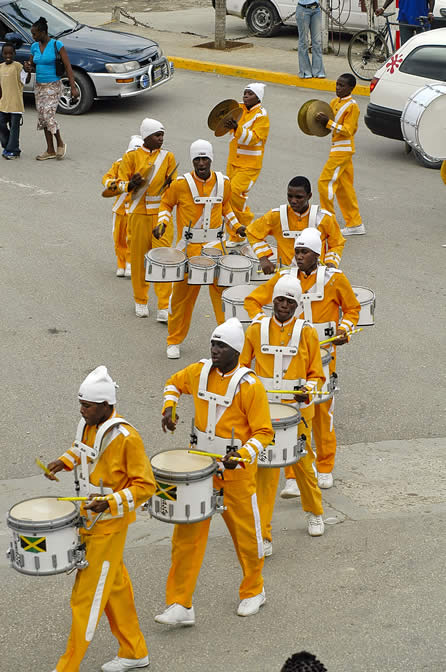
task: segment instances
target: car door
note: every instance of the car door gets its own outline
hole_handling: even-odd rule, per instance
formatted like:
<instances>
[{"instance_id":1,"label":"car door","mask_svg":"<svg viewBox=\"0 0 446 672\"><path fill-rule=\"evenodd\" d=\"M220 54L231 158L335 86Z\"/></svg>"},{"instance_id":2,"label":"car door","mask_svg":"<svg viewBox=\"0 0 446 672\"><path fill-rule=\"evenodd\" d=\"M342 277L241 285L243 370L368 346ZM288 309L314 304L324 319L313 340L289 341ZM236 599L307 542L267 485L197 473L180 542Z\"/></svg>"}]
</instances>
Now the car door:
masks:
<instances>
[{"instance_id":1,"label":"car door","mask_svg":"<svg viewBox=\"0 0 446 672\"><path fill-rule=\"evenodd\" d=\"M18 33L17 28L12 25L4 15L0 12L0 53L5 43L5 38L8 33ZM29 60L30 56L30 43L22 36L23 43L20 47L16 49L16 60L23 64L25 60ZM27 92L32 92L34 88L35 78L34 72L29 83L25 84L24 91Z\"/></svg>"}]
</instances>

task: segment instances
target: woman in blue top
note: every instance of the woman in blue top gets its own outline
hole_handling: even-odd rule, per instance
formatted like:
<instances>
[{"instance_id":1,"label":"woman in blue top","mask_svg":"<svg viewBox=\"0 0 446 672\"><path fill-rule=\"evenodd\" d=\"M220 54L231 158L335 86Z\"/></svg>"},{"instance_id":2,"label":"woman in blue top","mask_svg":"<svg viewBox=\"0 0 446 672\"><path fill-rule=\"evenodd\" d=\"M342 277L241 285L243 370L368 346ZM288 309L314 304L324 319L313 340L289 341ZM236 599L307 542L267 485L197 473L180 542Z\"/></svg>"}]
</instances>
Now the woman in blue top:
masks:
<instances>
[{"instance_id":1,"label":"woman in blue top","mask_svg":"<svg viewBox=\"0 0 446 672\"><path fill-rule=\"evenodd\" d=\"M50 38L48 34L48 23L44 17L40 17L32 26L31 33L35 41L31 46L31 59L23 64L27 72L36 71L35 97L38 119L37 130L44 130L47 146L47 150L35 158L40 161L54 158L63 159L66 153L66 147L61 136L58 123L55 118L56 112L63 87L60 77L56 74L56 48L60 55L70 84L72 98L76 100L79 96L68 55L61 41ZM54 148L53 135L56 139L57 145L56 152Z\"/></svg>"}]
</instances>

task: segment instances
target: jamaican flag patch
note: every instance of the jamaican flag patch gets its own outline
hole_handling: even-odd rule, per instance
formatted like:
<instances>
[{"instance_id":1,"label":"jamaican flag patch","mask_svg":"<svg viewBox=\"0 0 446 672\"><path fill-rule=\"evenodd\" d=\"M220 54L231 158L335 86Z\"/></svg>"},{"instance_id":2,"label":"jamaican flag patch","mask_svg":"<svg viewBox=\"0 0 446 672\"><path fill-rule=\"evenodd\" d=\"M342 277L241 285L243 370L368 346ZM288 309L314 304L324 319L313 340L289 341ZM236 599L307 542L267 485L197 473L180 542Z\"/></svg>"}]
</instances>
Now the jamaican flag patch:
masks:
<instances>
[{"instance_id":1,"label":"jamaican flag patch","mask_svg":"<svg viewBox=\"0 0 446 672\"><path fill-rule=\"evenodd\" d=\"M25 551L35 553L39 553L46 552L46 537L26 537L20 535L20 542L21 548Z\"/></svg>"},{"instance_id":2,"label":"jamaican flag patch","mask_svg":"<svg viewBox=\"0 0 446 672\"><path fill-rule=\"evenodd\" d=\"M162 499L168 500L175 501L177 500L177 487L170 484L166 484L159 482L156 483L158 489L154 494Z\"/></svg>"}]
</instances>

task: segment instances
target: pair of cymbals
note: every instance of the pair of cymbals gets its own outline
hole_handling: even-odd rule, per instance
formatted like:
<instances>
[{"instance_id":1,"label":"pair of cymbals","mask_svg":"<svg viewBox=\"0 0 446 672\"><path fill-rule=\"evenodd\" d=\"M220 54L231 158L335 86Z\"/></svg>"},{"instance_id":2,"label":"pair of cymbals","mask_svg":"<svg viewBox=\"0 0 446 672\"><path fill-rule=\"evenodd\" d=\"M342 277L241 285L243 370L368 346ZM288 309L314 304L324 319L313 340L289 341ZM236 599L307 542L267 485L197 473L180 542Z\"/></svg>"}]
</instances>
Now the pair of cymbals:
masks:
<instances>
[{"instance_id":1,"label":"pair of cymbals","mask_svg":"<svg viewBox=\"0 0 446 672\"><path fill-rule=\"evenodd\" d=\"M208 117L208 127L213 130L216 137L221 137L231 130L225 127L225 121L231 119L237 122L239 121L242 115L242 109L237 101L232 99L226 99L217 104L211 111Z\"/></svg>"},{"instance_id":2,"label":"pair of cymbals","mask_svg":"<svg viewBox=\"0 0 446 672\"><path fill-rule=\"evenodd\" d=\"M297 122L300 129L307 135L314 135L320 137L324 137L332 132L324 124L316 119L317 113L321 112L327 115L329 119L334 120L334 114L329 104L323 101L316 99L310 99L304 103L298 111Z\"/></svg>"}]
</instances>

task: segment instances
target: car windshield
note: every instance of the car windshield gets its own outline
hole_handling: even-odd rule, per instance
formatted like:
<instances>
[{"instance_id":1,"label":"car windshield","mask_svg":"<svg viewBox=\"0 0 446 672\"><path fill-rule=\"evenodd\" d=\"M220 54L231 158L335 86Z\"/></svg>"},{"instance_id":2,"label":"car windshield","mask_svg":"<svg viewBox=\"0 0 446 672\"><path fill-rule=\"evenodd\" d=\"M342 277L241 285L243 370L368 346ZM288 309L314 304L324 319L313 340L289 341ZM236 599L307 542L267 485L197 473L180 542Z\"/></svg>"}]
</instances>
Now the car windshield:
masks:
<instances>
[{"instance_id":1,"label":"car windshield","mask_svg":"<svg viewBox=\"0 0 446 672\"><path fill-rule=\"evenodd\" d=\"M32 24L41 16L47 18L49 34L54 37L64 33L71 32L78 25L76 21L47 2L43 2L40 0L19 0L6 4L0 4L1 11L9 17L15 24L19 26L29 38L32 42L31 29Z\"/></svg>"}]
</instances>

